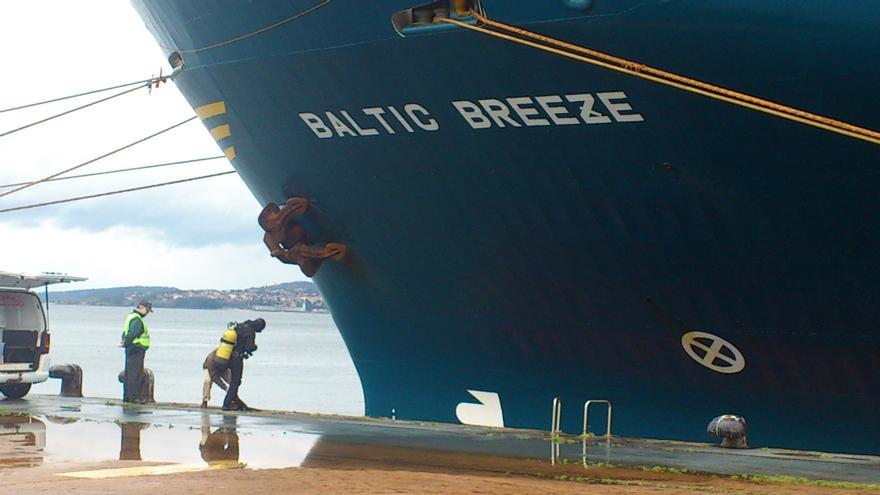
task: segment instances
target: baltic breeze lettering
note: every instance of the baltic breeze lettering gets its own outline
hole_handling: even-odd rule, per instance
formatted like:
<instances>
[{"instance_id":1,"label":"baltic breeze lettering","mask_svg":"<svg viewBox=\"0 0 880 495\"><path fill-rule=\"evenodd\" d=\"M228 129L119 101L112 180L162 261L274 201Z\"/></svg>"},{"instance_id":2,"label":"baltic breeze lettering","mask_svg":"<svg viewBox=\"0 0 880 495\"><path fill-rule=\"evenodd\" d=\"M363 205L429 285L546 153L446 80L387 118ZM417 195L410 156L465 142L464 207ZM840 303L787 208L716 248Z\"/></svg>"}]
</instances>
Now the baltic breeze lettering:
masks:
<instances>
[{"instance_id":1,"label":"baltic breeze lettering","mask_svg":"<svg viewBox=\"0 0 880 495\"><path fill-rule=\"evenodd\" d=\"M645 117L634 111L623 91L539 96L534 97L528 96L471 100L455 100L450 103L461 118L474 130L547 126L592 125L643 122ZM356 111L341 110L316 113L304 112L297 114L317 138L323 139L434 132L440 129L440 124L425 106L417 103L408 103L399 108L395 106L366 107Z\"/></svg>"}]
</instances>

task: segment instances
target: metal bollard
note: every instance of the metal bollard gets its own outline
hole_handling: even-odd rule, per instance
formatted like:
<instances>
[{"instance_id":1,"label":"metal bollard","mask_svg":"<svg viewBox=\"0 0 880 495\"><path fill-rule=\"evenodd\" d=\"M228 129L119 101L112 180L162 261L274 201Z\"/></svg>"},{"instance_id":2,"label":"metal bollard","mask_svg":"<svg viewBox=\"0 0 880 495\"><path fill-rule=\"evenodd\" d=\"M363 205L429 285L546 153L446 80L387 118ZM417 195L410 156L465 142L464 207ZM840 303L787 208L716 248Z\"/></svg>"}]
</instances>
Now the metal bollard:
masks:
<instances>
[{"instance_id":1,"label":"metal bollard","mask_svg":"<svg viewBox=\"0 0 880 495\"><path fill-rule=\"evenodd\" d=\"M155 379L152 370L148 368L145 368L145 378L142 382L142 387L139 395L148 403L155 403L154 392Z\"/></svg>"},{"instance_id":2,"label":"metal bollard","mask_svg":"<svg viewBox=\"0 0 880 495\"><path fill-rule=\"evenodd\" d=\"M73 364L52 365L49 370L49 374L50 378L62 379L61 386L60 395L64 397L83 397L82 390L82 382L83 374L82 369L79 365Z\"/></svg>"},{"instance_id":3,"label":"metal bollard","mask_svg":"<svg viewBox=\"0 0 880 495\"><path fill-rule=\"evenodd\" d=\"M730 448L743 449L748 448L747 441L748 426L744 418L740 416L731 414L727 414L713 418L707 426L707 433L713 436L722 438L721 447Z\"/></svg>"},{"instance_id":4,"label":"metal bollard","mask_svg":"<svg viewBox=\"0 0 880 495\"><path fill-rule=\"evenodd\" d=\"M141 389L138 394L138 398L147 403L155 403L154 394L155 381L153 372L148 368L144 368L144 378L142 381ZM121 371L117 376L119 383L124 383L124 378L125 372Z\"/></svg>"}]
</instances>

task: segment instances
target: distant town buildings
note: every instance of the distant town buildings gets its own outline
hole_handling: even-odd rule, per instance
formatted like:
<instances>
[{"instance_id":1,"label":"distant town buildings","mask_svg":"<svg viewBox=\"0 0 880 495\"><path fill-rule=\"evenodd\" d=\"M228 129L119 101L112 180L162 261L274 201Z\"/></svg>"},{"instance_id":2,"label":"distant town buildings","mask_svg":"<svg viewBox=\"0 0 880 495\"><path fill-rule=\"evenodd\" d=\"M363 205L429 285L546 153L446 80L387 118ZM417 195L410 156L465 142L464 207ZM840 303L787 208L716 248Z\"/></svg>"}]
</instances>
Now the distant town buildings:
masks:
<instances>
[{"instance_id":1,"label":"distant town buildings","mask_svg":"<svg viewBox=\"0 0 880 495\"><path fill-rule=\"evenodd\" d=\"M277 285L234 290L201 289L195 290L185 290L169 287L147 287L141 286L56 292L51 295L52 303L90 305L111 305L128 306L136 304L140 299L148 299L157 307L171 307L201 309L238 308L271 311L327 312L322 296L312 282L294 282Z\"/></svg>"}]
</instances>

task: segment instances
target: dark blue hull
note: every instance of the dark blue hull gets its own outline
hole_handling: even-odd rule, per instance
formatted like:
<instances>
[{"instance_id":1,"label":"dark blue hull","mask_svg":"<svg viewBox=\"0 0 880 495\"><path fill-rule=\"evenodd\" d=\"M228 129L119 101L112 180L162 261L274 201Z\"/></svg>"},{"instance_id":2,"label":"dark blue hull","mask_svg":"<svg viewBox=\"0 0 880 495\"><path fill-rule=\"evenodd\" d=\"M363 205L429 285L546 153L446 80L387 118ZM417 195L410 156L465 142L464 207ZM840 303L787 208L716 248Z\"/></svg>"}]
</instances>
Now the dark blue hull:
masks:
<instances>
[{"instance_id":1,"label":"dark blue hull","mask_svg":"<svg viewBox=\"0 0 880 495\"><path fill-rule=\"evenodd\" d=\"M306 196L315 205L302 220L313 239L345 243L351 252L345 263L325 262L315 277L352 355L364 388L367 415L455 422L466 421L459 404L479 402L468 391L497 393L505 426L549 428L552 397L563 398L563 429L579 433L586 399L612 399L616 435L702 440L711 417L734 412L749 420L751 445L880 454L880 175L880 146L753 111L458 28L425 30L399 37L390 21L391 15L414 4L398 0L372 4L338 0L284 26L235 43L183 56L186 65L174 79L194 108L223 100L227 113L205 118L207 128L229 123L231 132L219 145L236 149L232 163L262 204ZM873 129L880 127L880 71L863 61L880 59L880 5L873 2L770 4L761 1L619 2L584 12L563 8L563 2L485 1L481 2L492 18ZM312 1L186 2L136 0L137 7L163 46L182 51L242 35L313 5ZM486 114L487 128L474 128L453 103L483 99L505 103L511 120ZM529 97L525 117L511 109L519 97ZM536 103L541 96L558 96L550 111ZM587 93L595 111L580 114ZM721 356L707 361L705 347Z\"/></svg>"}]
</instances>

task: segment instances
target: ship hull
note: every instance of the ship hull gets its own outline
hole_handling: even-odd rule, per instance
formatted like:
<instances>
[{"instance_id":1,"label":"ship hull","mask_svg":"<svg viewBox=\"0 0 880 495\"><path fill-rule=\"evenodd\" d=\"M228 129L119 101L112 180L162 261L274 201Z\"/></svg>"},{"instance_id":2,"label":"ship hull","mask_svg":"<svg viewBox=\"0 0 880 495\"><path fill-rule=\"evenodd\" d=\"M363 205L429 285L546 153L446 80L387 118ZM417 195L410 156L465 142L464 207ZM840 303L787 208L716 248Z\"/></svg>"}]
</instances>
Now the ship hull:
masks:
<instances>
[{"instance_id":1,"label":"ship hull","mask_svg":"<svg viewBox=\"0 0 880 495\"><path fill-rule=\"evenodd\" d=\"M710 418L725 413L741 414L749 421L751 445L880 454L880 229L879 146L458 28L397 35L390 14L413 5L397 1L360 10L351 2L336 1L274 31L185 57L175 82L194 108L223 100L227 112L203 120L208 129L228 123L232 132L219 145L236 149L232 163L262 204L306 196L315 206L301 219L313 241L346 243L350 255L344 263L325 262L315 277L348 348L363 384L366 415L455 422L480 421L518 427L549 429L553 397L561 397L563 430L580 433L586 399L613 401L615 434L701 441ZM561 7L484 1L487 13L548 35L618 54L875 129L880 106L873 92L880 82L877 68L858 69L853 62L880 58L880 7L859 2L832 13L831 30L812 31L820 5L765 6L763 2L661 2L586 16ZM222 8L193 1L188 13L167 1L135 3L162 46L186 49L233 37L312 5L308 2L266 2L260 6ZM508 116L490 116L491 99L506 107ZM604 426L604 411L596 410L589 423Z\"/></svg>"}]
</instances>

